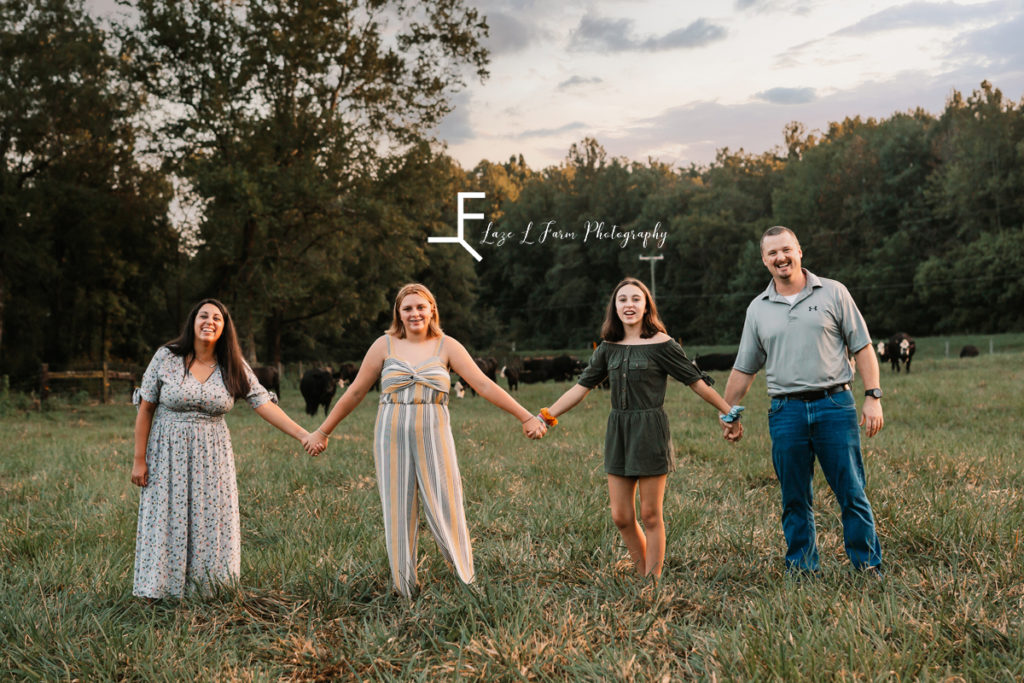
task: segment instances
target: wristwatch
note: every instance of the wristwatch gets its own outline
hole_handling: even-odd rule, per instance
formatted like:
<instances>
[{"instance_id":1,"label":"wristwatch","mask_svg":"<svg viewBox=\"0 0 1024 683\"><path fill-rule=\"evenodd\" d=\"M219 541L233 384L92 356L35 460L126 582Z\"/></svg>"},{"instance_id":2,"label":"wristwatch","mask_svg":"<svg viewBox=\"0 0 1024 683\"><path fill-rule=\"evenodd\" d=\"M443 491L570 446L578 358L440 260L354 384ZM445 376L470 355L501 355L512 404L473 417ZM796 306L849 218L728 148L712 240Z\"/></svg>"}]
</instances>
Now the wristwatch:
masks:
<instances>
[{"instance_id":1,"label":"wristwatch","mask_svg":"<svg viewBox=\"0 0 1024 683\"><path fill-rule=\"evenodd\" d=\"M865 397L872 397L876 399L880 399L883 394L882 390L879 388L870 389L865 391Z\"/></svg>"}]
</instances>

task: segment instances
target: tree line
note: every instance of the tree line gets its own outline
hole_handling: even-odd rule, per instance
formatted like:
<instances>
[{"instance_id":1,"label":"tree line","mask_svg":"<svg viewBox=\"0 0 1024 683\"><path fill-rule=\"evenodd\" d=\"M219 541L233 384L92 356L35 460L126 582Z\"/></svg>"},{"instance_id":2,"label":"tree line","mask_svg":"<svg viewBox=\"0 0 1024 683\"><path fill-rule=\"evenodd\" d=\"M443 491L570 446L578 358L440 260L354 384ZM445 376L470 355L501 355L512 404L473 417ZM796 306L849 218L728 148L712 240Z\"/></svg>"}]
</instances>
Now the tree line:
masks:
<instances>
[{"instance_id":1,"label":"tree line","mask_svg":"<svg viewBox=\"0 0 1024 683\"><path fill-rule=\"evenodd\" d=\"M194 299L216 295L232 308L249 357L264 362L355 359L387 323L393 291L405 280L423 280L439 295L445 329L479 349L579 347L595 339L610 288L627 273L649 280L653 255L658 303L671 333L691 343L735 343L747 303L769 280L758 257L757 238L769 224L790 225L801 238L807 268L848 284L875 333L999 332L1022 329L1024 312L1024 107L985 81L967 97L954 91L938 116L919 110L879 119L849 118L812 133L796 122L786 127L780 147L759 154L721 149L712 163L683 168L611 157L590 137L572 145L562 163L535 171L520 157L463 168L431 137L459 89L487 76L486 19L462 0L417 3L403 0L247 0L243 3L126 1L124 18L105 24L90 16L79 0L9 0L0 6L0 372L28 388L39 363L145 362L158 344L173 336ZM427 237L455 233L457 192L484 191L466 210L484 212L485 222L467 222L467 238L485 258L478 263L456 246L427 244ZM625 230L665 232L665 243L582 238L598 221ZM487 224L514 235L503 246L482 241ZM536 242L544 225L563 234ZM518 243L529 225L534 244Z\"/></svg>"}]
</instances>

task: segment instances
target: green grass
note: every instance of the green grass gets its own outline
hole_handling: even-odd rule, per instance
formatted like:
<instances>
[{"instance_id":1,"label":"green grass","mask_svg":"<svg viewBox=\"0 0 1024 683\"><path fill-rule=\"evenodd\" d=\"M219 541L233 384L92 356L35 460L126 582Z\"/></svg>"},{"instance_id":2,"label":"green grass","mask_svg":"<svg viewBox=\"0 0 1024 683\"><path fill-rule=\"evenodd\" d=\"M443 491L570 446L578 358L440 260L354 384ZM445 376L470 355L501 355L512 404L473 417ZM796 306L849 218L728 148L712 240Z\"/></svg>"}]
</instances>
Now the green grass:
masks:
<instances>
[{"instance_id":1,"label":"green grass","mask_svg":"<svg viewBox=\"0 0 1024 683\"><path fill-rule=\"evenodd\" d=\"M777 484L770 464L763 377L759 376L747 401L746 438L735 447L722 442L713 411L683 386L671 382L667 404L677 452L677 471L670 475L665 506L669 542L663 582L656 586L635 577L608 512L601 453L609 397L597 390L539 444L518 436L518 422L477 398L453 402L452 411L478 576L475 589L464 588L446 567L425 527L421 533L421 596L412 603L391 593L372 460L373 395L344 423L323 457L311 459L243 405L228 417L236 452L243 532L242 585L209 598L147 603L130 597L138 491L130 483L132 406L77 406L0 416L0 638L0 679L267 680L395 679L577 680L636 679L913 679L1020 680L1024 675L1024 576L1021 541L1024 513L1022 353L987 354L987 342L979 359L945 359L922 343L911 375L884 373L886 429L865 448L868 483L888 570L884 583L852 573L844 554L836 502L819 474L815 481L823 575L810 581L785 576ZM523 386L519 398L532 409L551 403L565 387L550 384ZM297 392L285 388L284 408L311 428Z\"/></svg>"}]
</instances>

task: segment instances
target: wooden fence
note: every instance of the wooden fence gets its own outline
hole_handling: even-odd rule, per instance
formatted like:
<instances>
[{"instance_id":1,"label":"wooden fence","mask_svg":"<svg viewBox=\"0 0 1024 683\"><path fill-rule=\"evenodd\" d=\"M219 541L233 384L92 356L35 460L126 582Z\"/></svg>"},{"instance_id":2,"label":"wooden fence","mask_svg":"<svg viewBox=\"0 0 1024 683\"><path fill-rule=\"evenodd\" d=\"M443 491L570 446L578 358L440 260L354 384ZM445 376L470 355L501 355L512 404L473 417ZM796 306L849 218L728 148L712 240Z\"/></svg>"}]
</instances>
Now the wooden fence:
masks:
<instances>
[{"instance_id":1,"label":"wooden fence","mask_svg":"<svg viewBox=\"0 0 1024 683\"><path fill-rule=\"evenodd\" d=\"M110 380L121 380L135 382L136 376L134 372L110 371L105 361L100 370L76 371L50 372L47 364L41 364L39 391L40 401L44 401L50 393L50 382L54 380L67 380L100 379L102 403L109 403L111 394L110 387Z\"/></svg>"}]
</instances>

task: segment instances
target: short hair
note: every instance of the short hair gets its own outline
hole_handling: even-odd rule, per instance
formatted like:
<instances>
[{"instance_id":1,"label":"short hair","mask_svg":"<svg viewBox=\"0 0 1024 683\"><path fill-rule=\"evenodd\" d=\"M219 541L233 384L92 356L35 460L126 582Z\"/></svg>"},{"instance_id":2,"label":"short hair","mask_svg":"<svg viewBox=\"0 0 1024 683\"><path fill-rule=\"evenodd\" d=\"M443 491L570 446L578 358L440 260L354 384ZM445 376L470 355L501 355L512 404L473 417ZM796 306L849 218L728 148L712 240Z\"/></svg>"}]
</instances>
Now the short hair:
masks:
<instances>
[{"instance_id":1,"label":"short hair","mask_svg":"<svg viewBox=\"0 0 1024 683\"><path fill-rule=\"evenodd\" d=\"M403 299L410 294L419 294L429 301L432 309L432 315L428 325L427 338L443 336L443 332L440 324L439 313L435 297L426 286L419 283L409 283L400 288L394 303L392 324L386 333L401 339L406 338L406 330L401 318L399 310Z\"/></svg>"},{"instance_id":2,"label":"short hair","mask_svg":"<svg viewBox=\"0 0 1024 683\"><path fill-rule=\"evenodd\" d=\"M666 332L666 328L661 320L652 294L643 282L633 277L627 277L618 283L611 294L601 332L602 339L612 342L621 341L625 336L625 330L616 308L616 297L620 289L627 285L634 285L642 291L645 297L645 309L641 326L641 338L650 338L659 332Z\"/></svg>"},{"instance_id":3,"label":"short hair","mask_svg":"<svg viewBox=\"0 0 1024 683\"><path fill-rule=\"evenodd\" d=\"M764 249L763 245L766 238L784 233L790 233L799 246L799 240L796 235L795 232L787 227L780 225L776 225L765 230L761 237L759 244L760 252Z\"/></svg>"}]
</instances>

